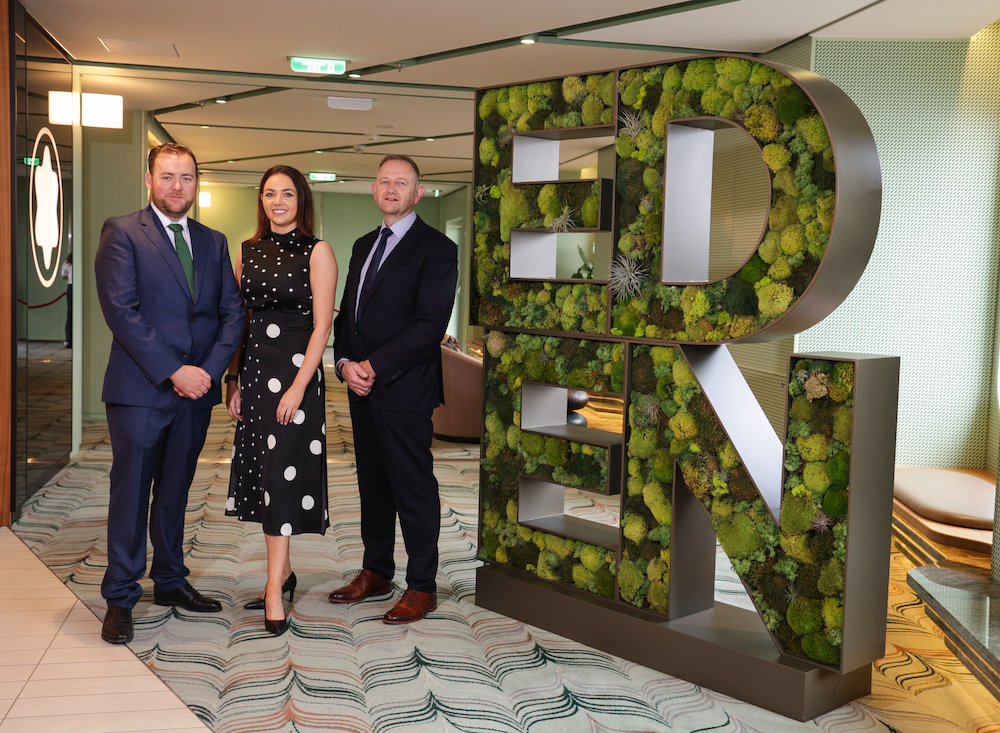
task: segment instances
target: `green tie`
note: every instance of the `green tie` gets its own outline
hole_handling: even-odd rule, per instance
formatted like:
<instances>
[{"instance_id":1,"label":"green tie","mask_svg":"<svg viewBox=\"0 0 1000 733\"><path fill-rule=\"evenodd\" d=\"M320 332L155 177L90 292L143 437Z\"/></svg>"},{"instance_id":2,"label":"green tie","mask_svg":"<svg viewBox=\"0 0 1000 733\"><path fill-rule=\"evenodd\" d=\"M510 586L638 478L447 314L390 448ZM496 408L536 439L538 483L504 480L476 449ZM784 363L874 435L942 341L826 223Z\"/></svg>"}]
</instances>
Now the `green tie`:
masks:
<instances>
[{"instance_id":1,"label":"green tie","mask_svg":"<svg viewBox=\"0 0 1000 733\"><path fill-rule=\"evenodd\" d=\"M183 226L177 223L168 224L168 228L174 232L174 240L176 252L185 275L188 282L193 300L195 287L193 264L189 247L182 234Z\"/></svg>"}]
</instances>

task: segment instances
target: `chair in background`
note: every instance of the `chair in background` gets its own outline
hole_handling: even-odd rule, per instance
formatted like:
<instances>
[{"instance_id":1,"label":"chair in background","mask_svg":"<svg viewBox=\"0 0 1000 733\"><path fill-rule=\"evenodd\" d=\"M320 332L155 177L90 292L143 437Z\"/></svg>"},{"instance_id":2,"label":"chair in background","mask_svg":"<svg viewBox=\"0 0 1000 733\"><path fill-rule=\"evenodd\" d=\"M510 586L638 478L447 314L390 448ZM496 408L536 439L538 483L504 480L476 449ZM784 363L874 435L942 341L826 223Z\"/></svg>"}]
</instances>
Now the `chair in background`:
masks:
<instances>
[{"instance_id":1,"label":"chair in background","mask_svg":"<svg viewBox=\"0 0 1000 733\"><path fill-rule=\"evenodd\" d=\"M435 438L452 442L478 443L481 437L482 419L483 362L479 359L441 344L445 403L436 408L432 417Z\"/></svg>"}]
</instances>

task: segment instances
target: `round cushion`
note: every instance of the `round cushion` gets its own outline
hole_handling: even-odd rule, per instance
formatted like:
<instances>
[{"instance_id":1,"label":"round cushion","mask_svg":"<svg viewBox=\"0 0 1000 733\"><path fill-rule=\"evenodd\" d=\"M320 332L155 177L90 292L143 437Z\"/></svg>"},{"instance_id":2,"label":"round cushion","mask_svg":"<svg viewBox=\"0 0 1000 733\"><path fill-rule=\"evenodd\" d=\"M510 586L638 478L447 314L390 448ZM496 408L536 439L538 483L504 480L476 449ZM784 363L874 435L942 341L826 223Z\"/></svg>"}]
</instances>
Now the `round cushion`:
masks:
<instances>
[{"instance_id":1,"label":"round cushion","mask_svg":"<svg viewBox=\"0 0 1000 733\"><path fill-rule=\"evenodd\" d=\"M895 469L894 496L919 515L938 522L963 527L992 530L994 521L995 497L996 488L992 483L976 476L951 470L919 467L897 467Z\"/></svg>"}]
</instances>

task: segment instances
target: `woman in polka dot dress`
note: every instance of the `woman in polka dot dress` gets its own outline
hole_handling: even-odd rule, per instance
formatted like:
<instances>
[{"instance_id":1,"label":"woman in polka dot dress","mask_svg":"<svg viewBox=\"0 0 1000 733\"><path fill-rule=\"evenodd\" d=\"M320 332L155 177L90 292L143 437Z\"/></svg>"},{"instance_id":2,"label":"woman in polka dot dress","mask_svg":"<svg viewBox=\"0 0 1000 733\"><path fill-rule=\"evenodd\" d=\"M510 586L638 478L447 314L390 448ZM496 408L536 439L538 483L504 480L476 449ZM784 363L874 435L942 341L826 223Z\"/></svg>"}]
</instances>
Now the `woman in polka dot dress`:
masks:
<instances>
[{"instance_id":1,"label":"woman in polka dot dress","mask_svg":"<svg viewBox=\"0 0 1000 733\"><path fill-rule=\"evenodd\" d=\"M227 407L237 421L226 515L262 524L267 550L267 582L262 598L245 607L265 610L265 629L281 634L287 626L282 599L284 590L293 595L296 581L289 560L289 536L302 533L324 533L329 525L327 494L324 375L321 362L331 330L338 268L331 246L313 236L314 212L312 194L303 175L296 169L279 165L268 170L261 180L256 234L242 246L242 256L235 269L250 318L244 345L233 360L227 378Z\"/></svg>"}]
</instances>

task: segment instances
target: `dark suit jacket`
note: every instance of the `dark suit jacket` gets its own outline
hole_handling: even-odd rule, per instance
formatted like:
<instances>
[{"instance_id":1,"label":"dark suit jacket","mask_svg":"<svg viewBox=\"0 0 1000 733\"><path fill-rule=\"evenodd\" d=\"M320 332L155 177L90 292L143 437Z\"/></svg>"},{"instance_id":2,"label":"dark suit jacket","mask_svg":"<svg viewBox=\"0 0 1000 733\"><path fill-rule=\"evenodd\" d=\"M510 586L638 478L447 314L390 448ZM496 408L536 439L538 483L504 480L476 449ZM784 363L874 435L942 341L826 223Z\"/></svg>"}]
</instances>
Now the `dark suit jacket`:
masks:
<instances>
[{"instance_id":1,"label":"dark suit jacket","mask_svg":"<svg viewBox=\"0 0 1000 733\"><path fill-rule=\"evenodd\" d=\"M375 384L368 397L374 406L383 409L411 412L434 409L443 401L440 344L452 310L457 282L457 247L452 241L417 217L411 228L381 264L371 288L363 293L360 323L354 315L362 267L376 240L378 229L358 239L353 248L344 295L334 325L336 359L346 358L356 362L369 360L376 374ZM362 399L349 391L350 400Z\"/></svg>"},{"instance_id":2,"label":"dark suit jacket","mask_svg":"<svg viewBox=\"0 0 1000 733\"><path fill-rule=\"evenodd\" d=\"M104 317L114 336L102 393L103 402L151 407L166 407L179 398L168 377L185 363L204 368L215 381L214 387L194 404L208 408L221 401L221 380L243 336L244 309L231 264L225 236L189 218L195 276L194 300L170 237L150 207L126 216L108 218L103 227L95 264L97 290Z\"/></svg>"}]
</instances>

